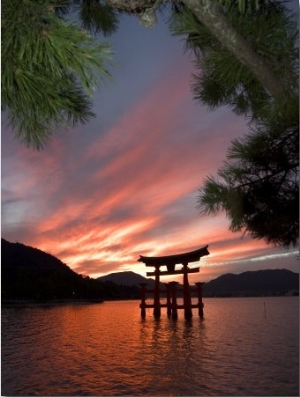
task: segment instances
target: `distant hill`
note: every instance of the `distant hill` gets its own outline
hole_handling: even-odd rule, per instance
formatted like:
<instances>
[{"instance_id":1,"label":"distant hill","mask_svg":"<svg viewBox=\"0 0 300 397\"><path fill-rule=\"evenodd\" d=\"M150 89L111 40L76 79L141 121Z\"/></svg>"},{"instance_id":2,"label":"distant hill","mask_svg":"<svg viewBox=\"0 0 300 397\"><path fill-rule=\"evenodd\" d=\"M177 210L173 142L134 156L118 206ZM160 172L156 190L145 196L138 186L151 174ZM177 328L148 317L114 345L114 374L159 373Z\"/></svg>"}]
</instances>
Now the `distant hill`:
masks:
<instances>
[{"instance_id":1,"label":"distant hill","mask_svg":"<svg viewBox=\"0 0 300 397\"><path fill-rule=\"evenodd\" d=\"M95 301L113 299L136 299L140 297L140 292L138 287L122 287L112 282L99 282L98 280L83 276L78 274L58 259L52 255L35 248L19 243L12 243L1 238L1 294L2 302L9 300L27 300L42 301L65 300L88 300Z\"/></svg>"},{"instance_id":2,"label":"distant hill","mask_svg":"<svg viewBox=\"0 0 300 397\"><path fill-rule=\"evenodd\" d=\"M140 283L145 282L148 289L154 289L154 279L146 278L131 271L114 273L95 279L78 274L58 259L52 255L20 243L12 243L1 238L1 293L2 301L13 299L27 299L45 301L56 299L71 300L89 299L93 300L102 299L108 300L113 299L140 299ZM299 294L299 274L286 270L266 270L245 272L237 275L233 274L225 274L203 285L203 296L211 297L249 296ZM163 282L160 287L163 289Z\"/></svg>"},{"instance_id":3,"label":"distant hill","mask_svg":"<svg viewBox=\"0 0 300 397\"><path fill-rule=\"evenodd\" d=\"M240 296L271 296L291 294L299 294L299 274L290 271L285 269L278 269L274 270L249 271L239 274L225 274L203 285L204 296L210 297L215 296L221 297Z\"/></svg>"},{"instance_id":4,"label":"distant hill","mask_svg":"<svg viewBox=\"0 0 300 397\"><path fill-rule=\"evenodd\" d=\"M103 281L110 281L115 283L119 285L132 286L139 286L140 283L147 283L147 288L154 288L155 282L155 280L151 278L147 278L140 275L131 271L126 271L122 272L119 272L111 273L107 275L100 277L96 280ZM160 284L163 285L163 283Z\"/></svg>"},{"instance_id":5,"label":"distant hill","mask_svg":"<svg viewBox=\"0 0 300 397\"><path fill-rule=\"evenodd\" d=\"M284 295L290 293L299 294L299 274L283 269L279 270L275 270L270 270L250 271L239 274L225 274L203 285L203 295L208 297L250 296L273 295ZM148 283L147 288L154 288L154 280L143 277L133 272L120 272L109 274L98 279L102 281L111 281L120 285L135 285L137 286L142 282Z\"/></svg>"},{"instance_id":6,"label":"distant hill","mask_svg":"<svg viewBox=\"0 0 300 397\"><path fill-rule=\"evenodd\" d=\"M78 275L64 263L52 255L35 248L19 243L11 243L2 238L1 241L1 266L3 271L16 271L19 269L31 269L37 271L65 274L72 276Z\"/></svg>"}]
</instances>

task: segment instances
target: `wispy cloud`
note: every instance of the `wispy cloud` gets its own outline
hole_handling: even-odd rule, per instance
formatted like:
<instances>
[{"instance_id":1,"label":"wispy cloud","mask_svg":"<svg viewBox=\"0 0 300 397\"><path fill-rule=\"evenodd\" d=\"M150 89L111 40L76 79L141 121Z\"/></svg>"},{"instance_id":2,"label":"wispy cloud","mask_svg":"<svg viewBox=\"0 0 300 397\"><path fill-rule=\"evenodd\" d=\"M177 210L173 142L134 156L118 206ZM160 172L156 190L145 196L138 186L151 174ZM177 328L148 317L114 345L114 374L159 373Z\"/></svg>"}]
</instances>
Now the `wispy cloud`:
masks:
<instances>
[{"instance_id":1,"label":"wispy cloud","mask_svg":"<svg viewBox=\"0 0 300 397\"><path fill-rule=\"evenodd\" d=\"M227 230L228 224L223 214L214 218L200 218L196 205L197 191L207 173L213 173L221 164L230 141L244 132L245 123L224 110L212 114L192 103L189 87L189 72L183 62L158 79L153 87L138 101L130 104L126 112L116 116L114 123L107 128L103 128L99 119L97 130L94 124L86 130L78 129L65 134L60 133L43 152L33 152L7 139L7 144L14 156L3 154L4 177L2 183L4 191L3 214L3 237L13 241L17 240L52 253L78 272L95 277L112 271L131 270L145 274L144 265L137 262L139 255L162 255L196 249L203 245L210 244L211 255L201 260L206 278L213 272L230 269L237 261L256 255L267 255L271 248L262 243L234 235Z\"/></svg>"}]
</instances>

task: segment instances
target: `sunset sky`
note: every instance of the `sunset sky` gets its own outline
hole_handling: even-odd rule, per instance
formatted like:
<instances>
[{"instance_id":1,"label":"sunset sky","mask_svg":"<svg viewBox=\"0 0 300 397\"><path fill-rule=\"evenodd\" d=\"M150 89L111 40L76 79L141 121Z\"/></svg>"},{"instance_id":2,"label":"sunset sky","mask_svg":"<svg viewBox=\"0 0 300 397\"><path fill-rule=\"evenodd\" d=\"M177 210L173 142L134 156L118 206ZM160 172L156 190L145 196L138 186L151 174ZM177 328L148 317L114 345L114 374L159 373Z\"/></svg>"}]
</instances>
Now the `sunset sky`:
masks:
<instances>
[{"instance_id":1,"label":"sunset sky","mask_svg":"<svg viewBox=\"0 0 300 397\"><path fill-rule=\"evenodd\" d=\"M225 159L227 149L233 139L247 133L246 121L234 115L226 107L213 112L193 100L191 91L192 57L184 53L184 42L179 38L171 37L162 18L154 29L145 29L135 18L123 17L118 31L109 41L115 54L114 63L110 70L114 78L94 96L94 110L97 116L86 125L66 131L57 131L52 140L41 152L27 148L15 139L2 115L2 237L12 242L20 242L53 254L77 272L94 278L109 273L129 270L146 276L146 266L138 261L139 255L156 256L181 253L209 245L210 255L200 259L201 272L190 276L190 282L207 281L225 273L239 273L250 270L286 268L297 272L299 268L296 249L287 251L228 231L229 223L224 214L214 217L201 217L197 208L198 190L207 175L215 173Z\"/></svg>"}]
</instances>

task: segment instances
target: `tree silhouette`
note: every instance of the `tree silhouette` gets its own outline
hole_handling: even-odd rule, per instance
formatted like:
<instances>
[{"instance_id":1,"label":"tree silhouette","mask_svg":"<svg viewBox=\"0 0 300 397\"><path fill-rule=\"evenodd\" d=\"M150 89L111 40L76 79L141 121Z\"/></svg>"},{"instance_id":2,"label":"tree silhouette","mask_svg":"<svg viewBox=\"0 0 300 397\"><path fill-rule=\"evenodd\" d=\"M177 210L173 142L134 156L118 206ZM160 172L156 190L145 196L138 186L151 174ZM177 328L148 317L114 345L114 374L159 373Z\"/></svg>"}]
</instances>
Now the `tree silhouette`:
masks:
<instances>
[{"instance_id":1,"label":"tree silhouette","mask_svg":"<svg viewBox=\"0 0 300 397\"><path fill-rule=\"evenodd\" d=\"M172 33L186 36L187 49L192 50L196 57L196 69L193 91L195 99L214 109L220 106L228 106L236 113L249 118L251 132L242 140L233 142L227 157L227 163L218 172L220 181L209 175L200 192L199 201L201 213L214 213L224 209L231 222L231 231L243 230L255 238L264 238L268 242L287 246L295 244L298 238L298 213L295 209L295 198L298 192L298 147L296 143L299 129L298 94L298 27L281 0L192 0L172 1L170 8L167 0L28 0L3 0L2 5L2 104L18 137L27 144L40 148L49 138L55 128L86 121L93 116L89 97L99 80L108 77L106 65L111 53L106 45L97 41L87 32L109 34L117 29L119 13L125 12L138 17L145 26L155 26L157 12L163 9L170 13ZM82 28L66 20L77 11Z\"/></svg>"},{"instance_id":2,"label":"tree silhouette","mask_svg":"<svg viewBox=\"0 0 300 397\"><path fill-rule=\"evenodd\" d=\"M249 45L263 60L265 64L272 65L272 73L278 80L278 86L283 91L281 95L259 79L251 68L220 42L205 25L200 23L190 9L182 7L172 23L173 34L187 34L187 49L193 51L196 57L195 65L199 72L194 75L194 84L193 88L196 99L213 109L226 105L239 115L248 117L250 124L250 133L242 139L233 141L229 149L225 165L218 170L218 178L211 176L207 177L200 191L199 206L201 214L215 214L223 209L230 220L230 231L243 231L254 238L263 239L270 243L286 246L297 244L299 234L298 183L299 147L298 141L299 129L298 94L298 59L297 38L298 32L296 22L286 8L279 2L271 2L258 10L249 8L241 12L238 7L233 7L225 12L232 25L242 36L246 37Z\"/></svg>"},{"instance_id":3,"label":"tree silhouette","mask_svg":"<svg viewBox=\"0 0 300 397\"><path fill-rule=\"evenodd\" d=\"M106 66L107 62L110 58L111 51L107 45L92 38L88 33L73 23L65 21L61 14L68 9L55 7L62 2L48 0L44 1L34 0L23 1L15 0L3 0L2 5L2 46L1 50L2 60L2 109L7 111L9 121L17 136L29 146L33 146L39 149L45 144L56 129L73 125L77 123L84 123L93 116L91 109L92 103L89 97L102 79L109 76Z\"/></svg>"}]
</instances>

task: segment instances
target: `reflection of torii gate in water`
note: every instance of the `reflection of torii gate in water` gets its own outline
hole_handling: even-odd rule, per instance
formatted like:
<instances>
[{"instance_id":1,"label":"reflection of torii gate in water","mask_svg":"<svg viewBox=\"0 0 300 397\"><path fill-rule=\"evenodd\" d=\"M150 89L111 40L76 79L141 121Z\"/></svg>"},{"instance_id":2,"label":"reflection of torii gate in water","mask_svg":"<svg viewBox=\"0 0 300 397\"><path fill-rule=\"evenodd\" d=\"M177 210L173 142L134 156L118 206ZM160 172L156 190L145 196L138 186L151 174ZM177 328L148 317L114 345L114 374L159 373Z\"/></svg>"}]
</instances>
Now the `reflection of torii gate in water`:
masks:
<instances>
[{"instance_id":1,"label":"reflection of torii gate in water","mask_svg":"<svg viewBox=\"0 0 300 397\"><path fill-rule=\"evenodd\" d=\"M154 272L147 272L147 276L155 276L155 287L152 291L144 289L147 284L143 283L141 284L142 290L142 295L140 307L141 309L141 316L145 318L146 312L146 308L154 308L154 316L159 318L161 314L161 307L167 307L167 312L168 316L172 315L173 318L177 318L177 309L184 309L185 318L189 318L192 317L192 308L198 308L200 317L203 318L202 287L203 282L196 283L198 292L198 304L192 304L191 301L190 288L188 280L188 273L194 273L199 272L200 267L190 269L188 266L189 262L198 262L202 256L209 255L208 245L197 250L181 254L157 257L150 257L140 256L139 261L145 263L146 266L150 266L155 268ZM183 274L183 305L178 305L176 299L176 287L178 283L173 281L167 284L167 303L163 305L160 301L160 276L171 275L176 275L179 274ZM145 302L146 296L146 292L154 292L154 300L153 304L148 304ZM160 266L167 266L167 271L160 271ZM175 265L182 264L182 269L175 269Z\"/></svg>"}]
</instances>

